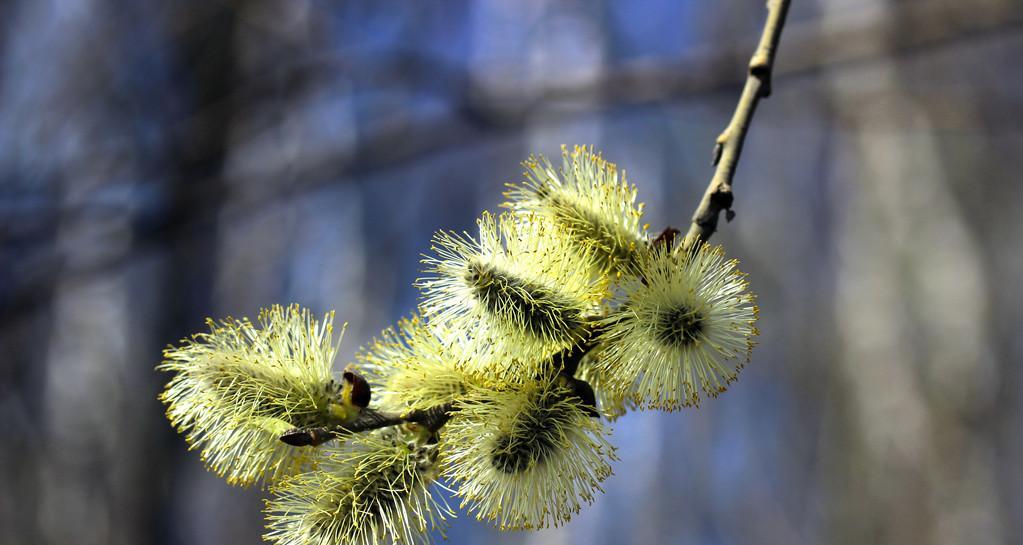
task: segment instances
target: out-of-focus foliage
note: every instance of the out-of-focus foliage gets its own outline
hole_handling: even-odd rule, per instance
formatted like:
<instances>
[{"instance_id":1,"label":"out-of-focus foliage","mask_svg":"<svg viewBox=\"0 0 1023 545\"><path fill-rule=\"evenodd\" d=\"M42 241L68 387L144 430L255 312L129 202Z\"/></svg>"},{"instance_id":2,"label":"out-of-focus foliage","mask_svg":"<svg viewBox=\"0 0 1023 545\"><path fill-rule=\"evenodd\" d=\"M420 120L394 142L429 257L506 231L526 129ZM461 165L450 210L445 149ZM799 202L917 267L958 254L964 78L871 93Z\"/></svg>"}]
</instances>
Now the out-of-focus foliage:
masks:
<instances>
[{"instance_id":1,"label":"out-of-focus foliage","mask_svg":"<svg viewBox=\"0 0 1023 545\"><path fill-rule=\"evenodd\" d=\"M17 0L0 3L0 418L0 543L256 543L260 538L260 492L223 486L167 425L158 396L167 375L151 371L166 344L202 329L205 316L251 316L271 302L298 302L320 315L332 308L351 323L339 361L415 306L418 263L436 229L471 230L479 210L493 207L529 153L556 154L561 143L591 143L628 168L652 231L685 224L709 177L711 145L731 113L763 13L759 2L506 2L337 4L307 1L95 2ZM782 42L772 95L758 110L736 179L736 218L714 236L755 280L763 334L741 381L715 403L673 414L632 413L614 422L618 461L593 505L561 529L498 538L583 543L1016 543L1023 540L1023 435L1020 324L1023 262L1011 244L1023 234L1020 135L1023 41L1019 1L795 1ZM493 541L489 528L462 517L447 532L452 543Z\"/></svg>"}]
</instances>

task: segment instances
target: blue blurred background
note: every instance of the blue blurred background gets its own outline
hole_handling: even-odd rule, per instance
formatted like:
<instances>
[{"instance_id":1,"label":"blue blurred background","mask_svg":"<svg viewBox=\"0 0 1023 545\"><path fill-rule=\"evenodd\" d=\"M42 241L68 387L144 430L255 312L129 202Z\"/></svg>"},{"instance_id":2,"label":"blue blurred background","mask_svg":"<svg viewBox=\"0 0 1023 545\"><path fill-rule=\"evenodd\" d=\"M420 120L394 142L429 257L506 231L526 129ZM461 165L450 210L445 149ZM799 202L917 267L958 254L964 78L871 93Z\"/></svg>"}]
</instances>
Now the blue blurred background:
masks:
<instances>
[{"instance_id":1,"label":"blue blurred background","mask_svg":"<svg viewBox=\"0 0 1023 545\"><path fill-rule=\"evenodd\" d=\"M762 1L489 1L332 3L321 0L5 0L0 9L0 544L212 544L260 542L262 492L229 487L208 472L166 421L156 397L167 377L153 372L163 347L203 328L204 317L250 316L269 304L297 302L350 323L337 366L346 364L359 346L415 306L419 258L435 229L469 229L481 210L497 208L504 183L521 179L519 162L533 152L557 156L561 144L593 144L637 183L652 229L685 225L711 174L710 147L731 114L765 14ZM736 178L736 218L714 237L743 263L760 298L762 337L744 376L728 393L694 411L630 414L613 425L620 457L602 495L563 529L502 534L463 515L448 532L451 543L622 544L1023 543L1023 286L1023 5L1017 0L795 0L782 42L772 96L758 110Z\"/></svg>"}]
</instances>

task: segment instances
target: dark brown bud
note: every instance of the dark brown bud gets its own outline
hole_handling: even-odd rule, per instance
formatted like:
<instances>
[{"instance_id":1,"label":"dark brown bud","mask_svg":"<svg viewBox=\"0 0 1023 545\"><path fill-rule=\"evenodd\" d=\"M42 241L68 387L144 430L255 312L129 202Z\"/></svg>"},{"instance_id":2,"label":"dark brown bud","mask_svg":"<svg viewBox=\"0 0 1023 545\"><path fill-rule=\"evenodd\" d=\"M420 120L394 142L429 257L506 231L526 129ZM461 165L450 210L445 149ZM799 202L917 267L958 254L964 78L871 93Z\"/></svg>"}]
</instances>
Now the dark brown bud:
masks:
<instances>
[{"instance_id":1,"label":"dark brown bud","mask_svg":"<svg viewBox=\"0 0 1023 545\"><path fill-rule=\"evenodd\" d=\"M342 375L343 380L351 384L351 397L350 402L357 407L364 408L370 404L371 398L371 388L368 382L360 375L347 368Z\"/></svg>"},{"instance_id":2,"label":"dark brown bud","mask_svg":"<svg viewBox=\"0 0 1023 545\"><path fill-rule=\"evenodd\" d=\"M296 429L292 429L280 436L280 440L285 443L292 446L308 446L313 444L313 435L309 430Z\"/></svg>"}]
</instances>

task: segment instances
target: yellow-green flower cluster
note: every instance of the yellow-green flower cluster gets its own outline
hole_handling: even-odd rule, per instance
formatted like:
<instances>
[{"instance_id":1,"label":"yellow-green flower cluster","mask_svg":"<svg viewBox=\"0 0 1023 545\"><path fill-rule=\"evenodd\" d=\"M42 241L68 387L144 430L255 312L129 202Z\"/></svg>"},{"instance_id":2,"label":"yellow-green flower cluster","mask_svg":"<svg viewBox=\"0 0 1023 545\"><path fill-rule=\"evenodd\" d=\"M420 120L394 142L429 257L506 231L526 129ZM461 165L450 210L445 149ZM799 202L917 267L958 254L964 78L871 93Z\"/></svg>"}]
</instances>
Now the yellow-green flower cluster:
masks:
<instances>
[{"instance_id":1,"label":"yellow-green flower cluster","mask_svg":"<svg viewBox=\"0 0 1023 545\"><path fill-rule=\"evenodd\" d=\"M561 229L577 248L596 251L601 272L625 273L637 252L646 245L647 239L644 226L640 225L643 209L642 203L636 205L637 189L627 182L624 170L620 174L615 164L606 161L589 147L577 146L570 152L563 148L562 168L557 171L546 157L532 157L525 163L527 180L520 185L510 184L506 196L511 200L503 205L521 213L532 213L546 217Z\"/></svg>"},{"instance_id":2,"label":"yellow-green flower cluster","mask_svg":"<svg viewBox=\"0 0 1023 545\"><path fill-rule=\"evenodd\" d=\"M611 474L610 462L614 457L614 448L606 441L606 429L599 421L589 416L582 401L554 375L506 389L476 388L457 404L457 412L444 429L442 439L447 455L446 473L458 486L457 493L480 520L495 521L501 529L538 528L565 523L579 510L583 502L591 502L602 481Z\"/></svg>"},{"instance_id":3,"label":"yellow-green flower cluster","mask_svg":"<svg viewBox=\"0 0 1023 545\"><path fill-rule=\"evenodd\" d=\"M750 354L758 331L755 325L758 311L744 273L737 269L738 261L726 259L720 247L701 245L691 252L673 252L666 248L656 249L640 255L636 276L626 290L627 298L620 308L605 319L604 348L599 357L602 375L611 379L608 385L612 390L652 408L672 410L685 406L698 405L701 391L714 398L734 381Z\"/></svg>"},{"instance_id":4,"label":"yellow-green flower cluster","mask_svg":"<svg viewBox=\"0 0 1023 545\"><path fill-rule=\"evenodd\" d=\"M465 393L474 379L461 370L460 362L474 360L473 353L464 353L465 343L459 343L454 335L440 324L431 330L418 315L399 320L396 327L387 329L356 356L362 369L373 383L374 396L381 406L404 412L428 409L453 402Z\"/></svg>"},{"instance_id":5,"label":"yellow-green flower cluster","mask_svg":"<svg viewBox=\"0 0 1023 545\"><path fill-rule=\"evenodd\" d=\"M211 332L198 334L176 346L165 349L163 362L157 369L176 372L160 397L167 405L168 418L193 447L202 449L202 457L209 468L232 484L249 485L262 480L271 482L297 472L310 462L313 452L309 449L297 449L280 442L279 435L292 428L332 424L342 417L347 409L341 399L341 385L332 380L332 367L336 346L332 341L333 313L318 321L297 306L275 306L260 313L257 326L247 319L228 319L221 322L207 321Z\"/></svg>"},{"instance_id":6,"label":"yellow-green flower cluster","mask_svg":"<svg viewBox=\"0 0 1023 545\"><path fill-rule=\"evenodd\" d=\"M460 362L474 372L484 373L505 380L512 380L537 374L536 364L582 340L587 322L596 312L605 292L592 273L593 251L579 250L552 225L537 216L492 215L485 211L478 221L479 236L476 240L466 234L439 232L434 239L435 256L424 259L429 275L417 281L423 295L421 310L426 319L454 336L446 341L466 341L470 351L485 356Z\"/></svg>"},{"instance_id":7,"label":"yellow-green flower cluster","mask_svg":"<svg viewBox=\"0 0 1023 545\"><path fill-rule=\"evenodd\" d=\"M267 540L282 545L374 545L393 541L411 544L430 543L430 530L443 529L446 518L452 514L449 506L433 494L431 486L438 474L438 449L436 444L430 444L414 433L398 428L390 428L361 435L324 456L318 470L298 475L282 482L275 490L275 497L267 503Z\"/></svg>"},{"instance_id":8,"label":"yellow-green flower cluster","mask_svg":"<svg viewBox=\"0 0 1023 545\"><path fill-rule=\"evenodd\" d=\"M421 292L419 311L388 329L357 353L358 368L346 369L342 383L333 382L332 314L320 322L296 306L263 311L257 324L229 319L167 351L160 369L176 372L163 395L171 421L202 454L209 468L233 483L271 482L275 495L267 507L268 539L282 545L373 544L392 541L422 544L450 513L449 506L431 496L430 485L443 473L471 513L504 529L549 527L565 523L600 490L615 457L602 416L611 420L635 408L673 409L699 404L701 393L714 397L734 381L753 347L757 310L745 276L720 248L702 245L681 252L669 236L648 242L637 191L613 165L585 146L564 151L560 170L542 156L526 161L526 181L509 187L505 214L482 213L475 233L437 232L421 278L415 284ZM342 436L345 443L311 448Z\"/></svg>"}]
</instances>

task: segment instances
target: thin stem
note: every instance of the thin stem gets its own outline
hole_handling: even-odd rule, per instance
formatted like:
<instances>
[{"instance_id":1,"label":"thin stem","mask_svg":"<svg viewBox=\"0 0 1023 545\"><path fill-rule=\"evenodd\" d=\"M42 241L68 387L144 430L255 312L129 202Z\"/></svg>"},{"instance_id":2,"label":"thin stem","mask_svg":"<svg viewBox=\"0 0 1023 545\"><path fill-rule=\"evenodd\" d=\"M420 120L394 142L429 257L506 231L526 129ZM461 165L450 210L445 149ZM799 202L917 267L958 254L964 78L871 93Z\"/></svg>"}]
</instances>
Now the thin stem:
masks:
<instances>
[{"instance_id":1,"label":"thin stem","mask_svg":"<svg viewBox=\"0 0 1023 545\"><path fill-rule=\"evenodd\" d=\"M347 424L326 427L304 428L295 428L284 433L278 438L284 443L294 446L318 446L335 439L362 432L404 424L418 424L432 431L437 431L447 423L454 408L454 403L451 402L434 407L402 413L387 412L368 408L364 408L356 420ZM589 415L598 416L595 397L592 388L585 382L574 377L579 363L587 353L595 347L596 338L599 334L599 326L590 323L586 329L584 340L570 349L560 352L553 357L552 361L560 370L560 374L566 378L566 384L574 395L581 399Z\"/></svg>"},{"instance_id":2,"label":"thin stem","mask_svg":"<svg viewBox=\"0 0 1023 545\"><path fill-rule=\"evenodd\" d=\"M317 446L334 439L357 433L398 425L411 423L424 426L431 430L435 431L444 425L449 418L453 406L449 403L423 410L411 411L404 414L380 411L372 409L364 409L361 415L352 423L330 427L308 428L297 428L289 431L280 436L281 441L293 446Z\"/></svg>"},{"instance_id":3,"label":"thin stem","mask_svg":"<svg viewBox=\"0 0 1023 545\"><path fill-rule=\"evenodd\" d=\"M732 118L722 133L718 136L714 150L715 171L702 199L692 217L692 223L680 247L680 251L685 251L701 240L706 241L716 230L721 210L726 210L726 218L730 220L734 213L730 210L733 201L732 182L750 122L760 99L771 95L771 74L773 70L775 55L791 0L767 0L768 14L758 46L749 63L747 78L740 98Z\"/></svg>"}]
</instances>

